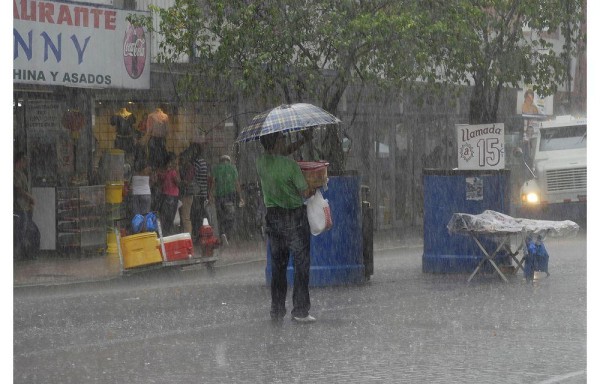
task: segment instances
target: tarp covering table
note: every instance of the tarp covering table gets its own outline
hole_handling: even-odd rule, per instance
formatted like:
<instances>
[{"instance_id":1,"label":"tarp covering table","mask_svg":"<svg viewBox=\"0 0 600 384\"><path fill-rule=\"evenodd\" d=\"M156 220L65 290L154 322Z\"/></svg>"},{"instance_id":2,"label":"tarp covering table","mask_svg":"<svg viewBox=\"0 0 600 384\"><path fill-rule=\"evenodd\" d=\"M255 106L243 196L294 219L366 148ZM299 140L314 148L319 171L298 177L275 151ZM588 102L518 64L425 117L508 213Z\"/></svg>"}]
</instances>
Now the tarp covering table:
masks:
<instances>
[{"instance_id":1,"label":"tarp covering table","mask_svg":"<svg viewBox=\"0 0 600 384\"><path fill-rule=\"evenodd\" d=\"M579 229L578 224L569 220L559 221L537 220L521 218L516 218L491 210L487 210L480 214L454 213L447 225L448 231L453 234L461 234L471 236L485 255L467 281L470 281L479 270L486 260L490 262L502 279L506 282L506 278L493 260L497 253L502 249L506 250L517 263L517 270L522 267L523 261L527 254L525 243L528 237L535 237L543 240L547 235L553 237L568 237L575 236ZM487 236L496 238L498 246L495 251L491 253L485 249L479 240L478 236ZM510 249L512 236L517 239L517 247L514 251ZM520 252L524 253L520 260L516 257Z\"/></svg>"}]
</instances>

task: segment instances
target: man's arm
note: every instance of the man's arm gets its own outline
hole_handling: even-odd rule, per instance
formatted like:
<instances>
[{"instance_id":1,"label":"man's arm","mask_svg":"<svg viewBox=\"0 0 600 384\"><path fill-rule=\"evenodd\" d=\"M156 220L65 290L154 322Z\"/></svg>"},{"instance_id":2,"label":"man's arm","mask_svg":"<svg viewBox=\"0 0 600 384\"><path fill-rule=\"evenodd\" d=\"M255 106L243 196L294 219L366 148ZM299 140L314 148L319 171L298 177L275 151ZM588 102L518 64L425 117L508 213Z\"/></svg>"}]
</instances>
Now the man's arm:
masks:
<instances>
[{"instance_id":1,"label":"man's arm","mask_svg":"<svg viewBox=\"0 0 600 384\"><path fill-rule=\"evenodd\" d=\"M291 154L297 150L308 141L311 141L313 136L312 129L308 129L301 132L302 136L300 139L293 143L292 143L286 147L282 154L286 156Z\"/></svg>"}]
</instances>

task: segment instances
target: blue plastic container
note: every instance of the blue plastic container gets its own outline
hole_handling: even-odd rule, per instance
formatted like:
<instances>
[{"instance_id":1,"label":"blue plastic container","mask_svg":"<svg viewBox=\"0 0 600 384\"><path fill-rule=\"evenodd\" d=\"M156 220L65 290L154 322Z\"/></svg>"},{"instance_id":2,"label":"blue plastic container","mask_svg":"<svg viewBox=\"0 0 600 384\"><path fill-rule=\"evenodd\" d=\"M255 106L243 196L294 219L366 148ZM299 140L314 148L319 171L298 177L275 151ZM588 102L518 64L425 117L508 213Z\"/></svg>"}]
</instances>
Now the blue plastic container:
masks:
<instances>
[{"instance_id":1,"label":"blue plastic container","mask_svg":"<svg viewBox=\"0 0 600 384\"><path fill-rule=\"evenodd\" d=\"M524 263L524 275L527 280L530 281L534 278L534 272L539 271L548 273L549 255L541 239L535 241L531 239L527 239L526 243L527 247L527 256Z\"/></svg>"},{"instance_id":2,"label":"blue plastic container","mask_svg":"<svg viewBox=\"0 0 600 384\"><path fill-rule=\"evenodd\" d=\"M360 176L329 176L328 190L323 192L324 198L328 200L331 208L333 224L332 229L317 236L311 236L310 255L311 253L310 286L329 286L353 284L365 282L365 267L363 262L362 237L362 220L360 198ZM267 265L265 271L267 286L271 281L271 253L269 244L267 241ZM293 253L288 264L287 275L288 285L293 285Z\"/></svg>"},{"instance_id":3,"label":"blue plastic container","mask_svg":"<svg viewBox=\"0 0 600 384\"><path fill-rule=\"evenodd\" d=\"M507 214L510 208L510 170L455 170L423 169L424 203L424 252L422 258L422 271L429 273L455 273L472 272L484 255L472 238L459 234L450 234L446 227L454 213L479 214L488 209ZM495 248L491 238L479 238L487 251L492 252ZM500 255L496 261L509 263L509 255ZM484 271L490 271L494 268L489 263L485 263L482 267Z\"/></svg>"}]
</instances>

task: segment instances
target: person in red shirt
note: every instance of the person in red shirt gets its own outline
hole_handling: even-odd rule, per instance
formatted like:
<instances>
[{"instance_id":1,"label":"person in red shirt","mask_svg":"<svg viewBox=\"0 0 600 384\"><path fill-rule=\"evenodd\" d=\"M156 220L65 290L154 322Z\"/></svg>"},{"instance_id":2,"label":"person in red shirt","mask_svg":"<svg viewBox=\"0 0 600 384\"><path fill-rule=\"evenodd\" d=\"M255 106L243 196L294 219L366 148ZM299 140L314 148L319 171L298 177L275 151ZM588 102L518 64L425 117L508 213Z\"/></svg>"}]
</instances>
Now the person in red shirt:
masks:
<instances>
[{"instance_id":1,"label":"person in red shirt","mask_svg":"<svg viewBox=\"0 0 600 384\"><path fill-rule=\"evenodd\" d=\"M178 163L177 156L172 152L168 152L166 167L160 169L158 176L158 181L160 185L161 199L159 211L159 215L164 233L164 235L169 235L174 234L174 219L178 208L180 176L178 169Z\"/></svg>"}]
</instances>

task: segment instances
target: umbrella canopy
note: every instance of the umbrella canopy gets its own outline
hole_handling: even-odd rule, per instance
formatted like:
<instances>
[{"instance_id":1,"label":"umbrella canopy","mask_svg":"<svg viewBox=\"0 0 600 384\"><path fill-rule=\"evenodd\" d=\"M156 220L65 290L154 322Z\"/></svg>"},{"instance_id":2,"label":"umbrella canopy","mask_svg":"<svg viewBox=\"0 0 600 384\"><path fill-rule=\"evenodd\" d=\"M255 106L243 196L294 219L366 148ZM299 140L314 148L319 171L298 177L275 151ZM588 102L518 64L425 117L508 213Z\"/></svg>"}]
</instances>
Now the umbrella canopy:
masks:
<instances>
[{"instance_id":1,"label":"umbrella canopy","mask_svg":"<svg viewBox=\"0 0 600 384\"><path fill-rule=\"evenodd\" d=\"M254 117L249 125L244 128L236 140L238 142L245 142L257 140L262 136L277 132L288 132L297 131L316 126L332 124L337 124L341 121L336 117L323 109L311 104L305 103L297 103L295 104L284 104L272 109L259 114Z\"/></svg>"}]
</instances>

